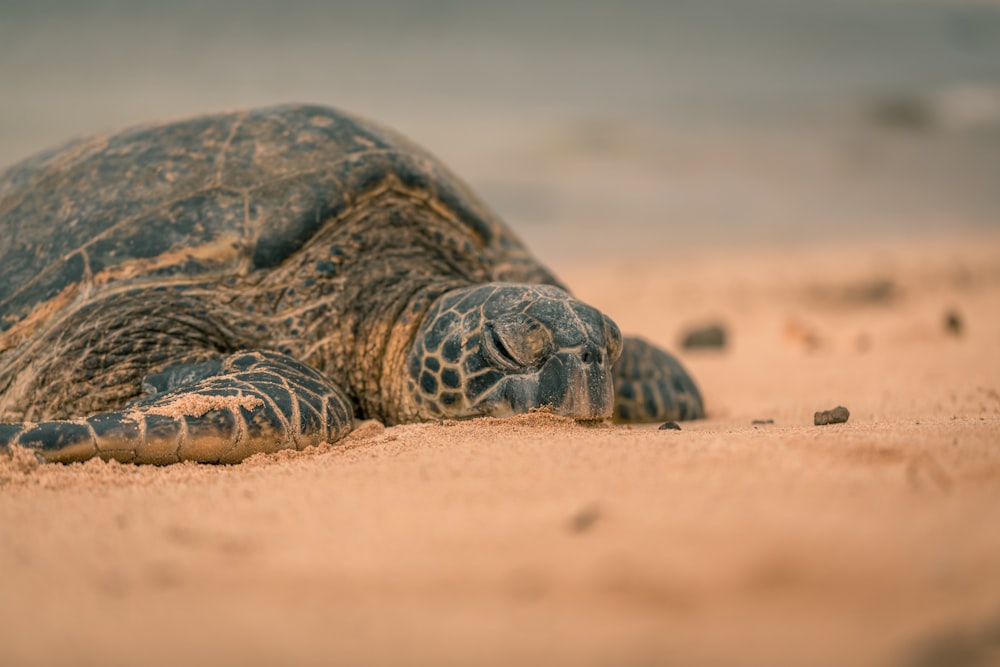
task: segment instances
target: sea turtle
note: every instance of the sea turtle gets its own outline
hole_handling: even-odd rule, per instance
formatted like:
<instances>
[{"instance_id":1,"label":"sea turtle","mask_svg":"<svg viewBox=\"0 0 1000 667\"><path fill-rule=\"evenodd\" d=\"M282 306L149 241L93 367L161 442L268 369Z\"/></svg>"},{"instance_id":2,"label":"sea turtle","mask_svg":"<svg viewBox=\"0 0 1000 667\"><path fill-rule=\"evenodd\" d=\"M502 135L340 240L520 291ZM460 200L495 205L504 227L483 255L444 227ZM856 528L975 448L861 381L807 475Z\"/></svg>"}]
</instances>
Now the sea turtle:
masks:
<instances>
[{"instance_id":1,"label":"sea turtle","mask_svg":"<svg viewBox=\"0 0 1000 667\"><path fill-rule=\"evenodd\" d=\"M162 464L185 460L233 463L255 453L338 441L360 417L392 424L426 420L511 415L542 407L573 418L636 421L694 418L703 415L701 394L675 358L638 338L623 338L613 320L575 298L471 192L430 155L391 130L338 110L317 106L286 105L151 124L78 141L17 163L0 175L0 450L25 447L46 461L69 462L91 457Z\"/></svg>"}]
</instances>

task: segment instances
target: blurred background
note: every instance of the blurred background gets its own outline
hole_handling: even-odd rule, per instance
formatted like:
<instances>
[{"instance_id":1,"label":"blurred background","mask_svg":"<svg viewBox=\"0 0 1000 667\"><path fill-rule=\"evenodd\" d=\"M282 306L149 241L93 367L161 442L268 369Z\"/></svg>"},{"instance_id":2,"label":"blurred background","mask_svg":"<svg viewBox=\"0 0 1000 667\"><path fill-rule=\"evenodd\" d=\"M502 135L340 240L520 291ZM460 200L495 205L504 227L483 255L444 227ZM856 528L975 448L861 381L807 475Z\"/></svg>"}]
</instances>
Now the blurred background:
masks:
<instances>
[{"instance_id":1,"label":"blurred background","mask_svg":"<svg viewBox=\"0 0 1000 667\"><path fill-rule=\"evenodd\" d=\"M238 107L294 101L330 104L375 118L427 147L464 178L557 270L560 262L612 253L670 257L697 247L747 244L815 244L862 236L945 235L1000 229L1000 3L952 0L748 0L618 1L323 0L170 0L1 0L0 13L0 165L78 136L153 119Z\"/></svg>"}]
</instances>

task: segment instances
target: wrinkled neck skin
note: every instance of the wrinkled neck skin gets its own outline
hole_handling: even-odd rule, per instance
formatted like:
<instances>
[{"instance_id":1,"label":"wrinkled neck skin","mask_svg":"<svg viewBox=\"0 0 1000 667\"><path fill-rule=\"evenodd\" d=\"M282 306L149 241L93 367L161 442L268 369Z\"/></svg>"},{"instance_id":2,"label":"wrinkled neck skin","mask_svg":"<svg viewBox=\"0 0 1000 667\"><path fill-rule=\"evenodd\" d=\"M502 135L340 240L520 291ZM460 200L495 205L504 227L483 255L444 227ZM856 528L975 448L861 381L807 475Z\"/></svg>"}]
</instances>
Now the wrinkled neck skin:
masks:
<instances>
[{"instance_id":1,"label":"wrinkled neck skin","mask_svg":"<svg viewBox=\"0 0 1000 667\"><path fill-rule=\"evenodd\" d=\"M360 354L373 354L369 359L382 360L379 364L363 363L364 356L355 360L360 362L355 379L363 389L359 394L362 414L379 419L388 425L421 421L421 416L406 374L406 366L412 350L416 336L430 307L443 295L459 287L464 287L468 283L437 281L430 283L409 285L410 296L395 303L389 308L396 317L384 320L393 323L388 327L373 325L371 337L366 339L367 351Z\"/></svg>"},{"instance_id":2,"label":"wrinkled neck skin","mask_svg":"<svg viewBox=\"0 0 1000 667\"><path fill-rule=\"evenodd\" d=\"M272 347L307 362L348 390L359 416L389 423L414 421L419 415L408 391L405 366L415 336L427 311L438 297L454 289L489 280L490 250L464 227L415 199L391 191L356 209L365 212L332 222L291 259L259 281L247 306L258 311L273 332Z\"/></svg>"}]
</instances>

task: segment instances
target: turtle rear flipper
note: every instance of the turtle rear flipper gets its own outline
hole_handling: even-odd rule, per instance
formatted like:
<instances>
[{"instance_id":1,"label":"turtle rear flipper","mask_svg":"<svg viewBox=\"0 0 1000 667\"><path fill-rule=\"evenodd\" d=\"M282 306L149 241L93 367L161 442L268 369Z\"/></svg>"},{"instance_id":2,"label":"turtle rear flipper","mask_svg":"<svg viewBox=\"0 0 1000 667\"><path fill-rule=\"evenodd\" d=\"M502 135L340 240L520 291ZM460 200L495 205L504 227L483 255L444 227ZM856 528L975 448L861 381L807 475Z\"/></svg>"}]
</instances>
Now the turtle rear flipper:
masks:
<instances>
[{"instance_id":1,"label":"turtle rear flipper","mask_svg":"<svg viewBox=\"0 0 1000 667\"><path fill-rule=\"evenodd\" d=\"M676 358L662 349L636 337L625 337L621 356L612 369L615 388L614 420L620 422L647 422L696 419L705 417L702 397L693 379Z\"/></svg>"},{"instance_id":2,"label":"turtle rear flipper","mask_svg":"<svg viewBox=\"0 0 1000 667\"><path fill-rule=\"evenodd\" d=\"M74 462L97 456L124 462L164 464L187 460L212 463L236 463L256 453L302 448L324 442L335 442L352 430L354 413L346 394L316 371L285 355L267 351L243 351L222 359L217 373L131 403L125 410L98 414L84 419L17 424L0 424L0 452L17 445L31 450L48 462Z\"/></svg>"}]
</instances>

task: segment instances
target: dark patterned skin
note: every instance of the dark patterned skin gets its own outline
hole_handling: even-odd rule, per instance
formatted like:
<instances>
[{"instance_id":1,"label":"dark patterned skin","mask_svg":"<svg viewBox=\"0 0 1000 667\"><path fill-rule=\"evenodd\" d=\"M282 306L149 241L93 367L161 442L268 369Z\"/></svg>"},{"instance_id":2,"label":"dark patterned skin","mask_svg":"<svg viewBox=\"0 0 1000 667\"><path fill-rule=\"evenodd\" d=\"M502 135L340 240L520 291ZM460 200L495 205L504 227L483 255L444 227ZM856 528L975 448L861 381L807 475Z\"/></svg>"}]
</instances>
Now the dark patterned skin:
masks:
<instances>
[{"instance_id":1,"label":"dark patterned skin","mask_svg":"<svg viewBox=\"0 0 1000 667\"><path fill-rule=\"evenodd\" d=\"M418 405L417 418L429 419L441 416L464 418L484 415L511 416L543 405L558 413L585 419L601 419L610 416L614 401L611 367L621 352L622 338L617 326L599 311L574 299L562 289L551 286L492 283L448 292L434 304L419 331L409 362L410 389Z\"/></svg>"},{"instance_id":2,"label":"dark patterned skin","mask_svg":"<svg viewBox=\"0 0 1000 667\"><path fill-rule=\"evenodd\" d=\"M388 130L331 108L286 105L150 125L85 140L30 158L0 174L0 412L0 451L19 444L54 462L92 457L154 463L179 461L234 462L254 453L335 441L351 430L354 418L376 418L390 424L438 418L513 414L541 407L582 419L662 420L702 416L701 398L689 376L668 353L620 334L611 319L573 298L493 213L429 154Z\"/></svg>"}]
</instances>

